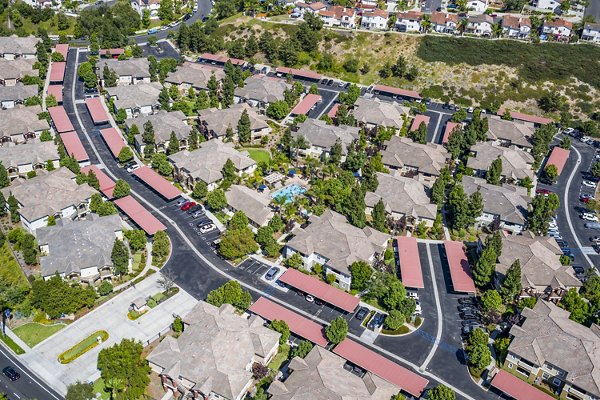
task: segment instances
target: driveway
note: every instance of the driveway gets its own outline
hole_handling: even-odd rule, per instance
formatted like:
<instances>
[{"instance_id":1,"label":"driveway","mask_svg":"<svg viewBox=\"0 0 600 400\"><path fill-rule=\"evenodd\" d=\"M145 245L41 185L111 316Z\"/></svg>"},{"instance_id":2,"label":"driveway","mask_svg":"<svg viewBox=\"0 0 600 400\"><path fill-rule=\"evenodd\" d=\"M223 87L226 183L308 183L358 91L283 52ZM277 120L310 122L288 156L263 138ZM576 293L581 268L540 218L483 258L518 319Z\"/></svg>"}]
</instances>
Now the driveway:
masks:
<instances>
[{"instance_id":1,"label":"driveway","mask_svg":"<svg viewBox=\"0 0 600 400\"><path fill-rule=\"evenodd\" d=\"M97 379L101 373L96 369L97 354L103 349L118 343L125 338L129 338L141 341L145 345L156 338L168 328L174 319L173 315L185 316L199 302L184 290L180 290L176 295L150 310L135 321L128 319L127 315L129 307L134 300L151 296L164 290L157 281L161 274L157 273L137 284L135 288L130 288L82 318L68 326L35 347L32 351L25 354L22 358L37 374L43 377L49 375L59 379L66 385L79 381L88 381ZM65 366L57 361L57 356L99 330L104 330L109 333L109 339L105 342Z\"/></svg>"}]
</instances>

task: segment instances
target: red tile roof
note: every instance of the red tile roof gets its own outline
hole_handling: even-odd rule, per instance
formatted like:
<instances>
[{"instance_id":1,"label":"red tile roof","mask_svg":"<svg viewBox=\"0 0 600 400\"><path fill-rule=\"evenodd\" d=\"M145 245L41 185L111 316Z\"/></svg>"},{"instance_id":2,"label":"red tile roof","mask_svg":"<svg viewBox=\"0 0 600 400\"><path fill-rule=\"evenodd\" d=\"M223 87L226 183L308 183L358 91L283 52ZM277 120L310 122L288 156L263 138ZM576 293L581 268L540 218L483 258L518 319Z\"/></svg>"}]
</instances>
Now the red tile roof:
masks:
<instances>
[{"instance_id":1,"label":"red tile roof","mask_svg":"<svg viewBox=\"0 0 600 400\"><path fill-rule=\"evenodd\" d=\"M209 60L209 61L213 61L225 64L228 60L229 61L234 65L242 65L246 64L246 61L241 59L231 58L226 56L222 56L209 53L205 53L201 54L200 59Z\"/></svg>"},{"instance_id":2,"label":"red tile roof","mask_svg":"<svg viewBox=\"0 0 600 400\"><path fill-rule=\"evenodd\" d=\"M78 162L85 161L89 160L89 157L80 139L75 131L65 132L60 134L63 143L65 148L68 155L74 156Z\"/></svg>"},{"instance_id":3,"label":"red tile roof","mask_svg":"<svg viewBox=\"0 0 600 400\"><path fill-rule=\"evenodd\" d=\"M430 19L431 23L434 23L440 25L445 25L448 23L446 22L451 22L458 23L458 15L454 14L449 14L435 11L431 13Z\"/></svg>"},{"instance_id":4,"label":"red tile roof","mask_svg":"<svg viewBox=\"0 0 600 400\"><path fill-rule=\"evenodd\" d=\"M326 8L326 5L324 3L320 2L316 2L308 4L308 7L315 11L325 8Z\"/></svg>"},{"instance_id":5,"label":"red tile roof","mask_svg":"<svg viewBox=\"0 0 600 400\"><path fill-rule=\"evenodd\" d=\"M291 332L314 343L323 347L327 346L328 342L324 332L324 327L317 323L296 313L291 311L284 307L264 297L260 297L257 301L252 304L249 311L260 316L269 321L278 320L282 320L286 322Z\"/></svg>"},{"instance_id":6,"label":"red tile roof","mask_svg":"<svg viewBox=\"0 0 600 400\"><path fill-rule=\"evenodd\" d=\"M322 75L312 71L306 70L298 69L283 67L279 67L275 69L277 73L286 74L290 74L293 76L297 76L310 79L314 79L316 80L321 79Z\"/></svg>"},{"instance_id":7,"label":"red tile roof","mask_svg":"<svg viewBox=\"0 0 600 400\"><path fill-rule=\"evenodd\" d=\"M47 89L47 95L53 95L56 99L59 104L62 103L63 99L63 86L61 85L49 85Z\"/></svg>"},{"instance_id":8,"label":"red tile roof","mask_svg":"<svg viewBox=\"0 0 600 400\"><path fill-rule=\"evenodd\" d=\"M411 132L418 130L421 123L425 123L426 126L428 126L430 119L430 117L425 115L419 114L417 114L414 119L410 129Z\"/></svg>"},{"instance_id":9,"label":"red tile roof","mask_svg":"<svg viewBox=\"0 0 600 400\"><path fill-rule=\"evenodd\" d=\"M414 20L421 20L423 16L423 13L417 11L411 10L410 10L406 12L401 12L397 13L397 20L403 19Z\"/></svg>"},{"instance_id":10,"label":"red tile roof","mask_svg":"<svg viewBox=\"0 0 600 400\"><path fill-rule=\"evenodd\" d=\"M404 391L419 398L430 381L413 372L399 365L385 357L363 346L352 340L347 338L335 347L333 351L340 356L387 381L392 384L396 385Z\"/></svg>"},{"instance_id":11,"label":"red tile roof","mask_svg":"<svg viewBox=\"0 0 600 400\"><path fill-rule=\"evenodd\" d=\"M461 242L451 241L444 241L444 245L451 276L453 287L456 292L475 293L476 290L472 275L471 268Z\"/></svg>"},{"instance_id":12,"label":"red tile roof","mask_svg":"<svg viewBox=\"0 0 600 400\"><path fill-rule=\"evenodd\" d=\"M151 169L147 166L144 166L134 171L134 175L144 182L156 191L167 200L171 200L182 194L180 190L174 186L167 180Z\"/></svg>"},{"instance_id":13,"label":"red tile roof","mask_svg":"<svg viewBox=\"0 0 600 400\"><path fill-rule=\"evenodd\" d=\"M165 230L166 228L160 221L149 212L138 202L130 195L113 201L122 211L126 214L141 228L149 235L153 235L159 231Z\"/></svg>"},{"instance_id":14,"label":"red tile roof","mask_svg":"<svg viewBox=\"0 0 600 400\"><path fill-rule=\"evenodd\" d=\"M82 173L88 174L90 170L94 172L99 182L99 188L102 193L109 199L113 199L113 194L115 183L106 173L94 165L89 165L80 169Z\"/></svg>"},{"instance_id":15,"label":"red tile roof","mask_svg":"<svg viewBox=\"0 0 600 400\"><path fill-rule=\"evenodd\" d=\"M355 12L354 9L350 8L346 8L341 6L336 5L331 7L327 10L322 10L318 12L322 16L330 17L338 19L341 19L345 16L350 17L354 16Z\"/></svg>"},{"instance_id":16,"label":"red tile roof","mask_svg":"<svg viewBox=\"0 0 600 400\"><path fill-rule=\"evenodd\" d=\"M446 126L442 140L442 144L446 144L447 143L450 136L450 135L455 128L459 126L462 127L462 124L456 122L448 121Z\"/></svg>"},{"instance_id":17,"label":"red tile roof","mask_svg":"<svg viewBox=\"0 0 600 400\"><path fill-rule=\"evenodd\" d=\"M545 26L556 27L564 27L570 29L574 28L573 27L573 23L569 21L560 18L553 20L549 21L545 21L544 24Z\"/></svg>"},{"instance_id":18,"label":"red tile roof","mask_svg":"<svg viewBox=\"0 0 600 400\"><path fill-rule=\"evenodd\" d=\"M554 122L552 119L539 116L532 115L513 111L510 111L510 116L514 119L541 125L549 124ZM497 113L497 115L502 116L504 113L504 108L500 108Z\"/></svg>"},{"instance_id":19,"label":"red tile roof","mask_svg":"<svg viewBox=\"0 0 600 400\"><path fill-rule=\"evenodd\" d=\"M48 110L56 130L58 133L74 131L75 130L63 106L55 106L53 107L49 107Z\"/></svg>"},{"instance_id":20,"label":"red tile roof","mask_svg":"<svg viewBox=\"0 0 600 400\"><path fill-rule=\"evenodd\" d=\"M373 90L380 92L384 92L396 95L418 99L422 98L419 93L415 91L402 89L383 85L374 85Z\"/></svg>"},{"instance_id":21,"label":"red tile roof","mask_svg":"<svg viewBox=\"0 0 600 400\"><path fill-rule=\"evenodd\" d=\"M316 278L303 273L291 268L282 274L278 280L300 290L301 291L312 295L336 307L348 312L353 312L360 302L359 298L351 295L341 290L323 282Z\"/></svg>"},{"instance_id":22,"label":"red tile roof","mask_svg":"<svg viewBox=\"0 0 600 400\"><path fill-rule=\"evenodd\" d=\"M553 148L553 149L546 163L546 167L551 164L556 166L559 175L560 175L569 157L570 151L557 146Z\"/></svg>"},{"instance_id":23,"label":"red tile roof","mask_svg":"<svg viewBox=\"0 0 600 400\"><path fill-rule=\"evenodd\" d=\"M367 10L363 12L363 17L369 17L376 18L374 17L386 18L386 20L389 16L388 12L384 10L376 8L378 9L368 10Z\"/></svg>"},{"instance_id":24,"label":"red tile roof","mask_svg":"<svg viewBox=\"0 0 600 400\"><path fill-rule=\"evenodd\" d=\"M311 94L307 94L294 108L292 111L292 114L299 115L308 113L314 105L321 101L322 99L321 95Z\"/></svg>"},{"instance_id":25,"label":"red tile roof","mask_svg":"<svg viewBox=\"0 0 600 400\"><path fill-rule=\"evenodd\" d=\"M526 26L531 27L531 23L529 18L510 15L505 15L502 19L502 26L505 27L514 29L518 29L523 26Z\"/></svg>"},{"instance_id":26,"label":"red tile roof","mask_svg":"<svg viewBox=\"0 0 600 400\"><path fill-rule=\"evenodd\" d=\"M67 44L57 44L55 47L54 51L59 53L63 55L64 59L66 60L68 55L69 45Z\"/></svg>"},{"instance_id":27,"label":"red tile roof","mask_svg":"<svg viewBox=\"0 0 600 400\"><path fill-rule=\"evenodd\" d=\"M50 82L58 82L62 83L64 79L65 72L66 66L66 62L51 62L50 67Z\"/></svg>"},{"instance_id":28,"label":"red tile roof","mask_svg":"<svg viewBox=\"0 0 600 400\"><path fill-rule=\"evenodd\" d=\"M418 249L416 237L397 237L396 239L400 268L401 279L404 286L411 288L424 288L424 283Z\"/></svg>"},{"instance_id":29,"label":"red tile roof","mask_svg":"<svg viewBox=\"0 0 600 400\"><path fill-rule=\"evenodd\" d=\"M492 380L491 385L517 400L552 400L553 397L541 391L506 371L500 370L494 377Z\"/></svg>"},{"instance_id":30,"label":"red tile roof","mask_svg":"<svg viewBox=\"0 0 600 400\"><path fill-rule=\"evenodd\" d=\"M336 117L338 109L339 109L340 104L338 103L336 103L331 109L328 113L327 115L332 119Z\"/></svg>"},{"instance_id":31,"label":"red tile roof","mask_svg":"<svg viewBox=\"0 0 600 400\"><path fill-rule=\"evenodd\" d=\"M109 117L104 108L100 97L93 98L89 98L84 101L90 114L94 124L101 124L105 123L109 121Z\"/></svg>"},{"instance_id":32,"label":"red tile roof","mask_svg":"<svg viewBox=\"0 0 600 400\"><path fill-rule=\"evenodd\" d=\"M100 130L101 135L108 146L111 152L116 159L122 149L122 148L126 146L125 142L119 133L116 129L111 127L112 128L108 128Z\"/></svg>"}]
</instances>

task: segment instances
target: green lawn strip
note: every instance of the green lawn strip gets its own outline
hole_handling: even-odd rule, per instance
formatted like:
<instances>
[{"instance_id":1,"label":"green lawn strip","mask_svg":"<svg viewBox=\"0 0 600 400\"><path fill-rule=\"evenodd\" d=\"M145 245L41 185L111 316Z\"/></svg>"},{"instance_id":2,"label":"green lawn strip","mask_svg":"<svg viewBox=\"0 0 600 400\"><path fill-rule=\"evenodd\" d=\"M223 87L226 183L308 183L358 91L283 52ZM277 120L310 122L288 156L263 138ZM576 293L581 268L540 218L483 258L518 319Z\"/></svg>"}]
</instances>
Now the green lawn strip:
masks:
<instances>
[{"instance_id":1,"label":"green lawn strip","mask_svg":"<svg viewBox=\"0 0 600 400\"><path fill-rule=\"evenodd\" d=\"M99 378L95 381L94 382L93 387L94 393L99 393L100 395L100 399L103 400L109 400L110 398L110 393L106 391L105 390L105 386L103 378Z\"/></svg>"},{"instance_id":2,"label":"green lawn strip","mask_svg":"<svg viewBox=\"0 0 600 400\"><path fill-rule=\"evenodd\" d=\"M93 333L89 336L69 349L62 353L58 357L58 361L62 364L66 364L71 362L77 358L84 354L99 344L97 338L100 336L103 342L108 339L109 335L106 331L101 330Z\"/></svg>"},{"instance_id":3,"label":"green lawn strip","mask_svg":"<svg viewBox=\"0 0 600 400\"><path fill-rule=\"evenodd\" d=\"M34 322L25 324L13 329L13 332L26 343L29 347L33 347L62 329L67 325L61 324L46 325Z\"/></svg>"},{"instance_id":4,"label":"green lawn strip","mask_svg":"<svg viewBox=\"0 0 600 400\"><path fill-rule=\"evenodd\" d=\"M0 340L2 340L15 354L20 355L25 353L25 351L16 343L8 336L0 333Z\"/></svg>"},{"instance_id":5,"label":"green lawn strip","mask_svg":"<svg viewBox=\"0 0 600 400\"><path fill-rule=\"evenodd\" d=\"M22 287L29 286L27 279L13 255L9 246L8 241L6 241L4 245L0 249L0 278L12 286L17 286Z\"/></svg>"},{"instance_id":6,"label":"green lawn strip","mask_svg":"<svg viewBox=\"0 0 600 400\"><path fill-rule=\"evenodd\" d=\"M283 344L285 345L280 345L279 348L278 353L274 356L272 360L269 364L268 366L276 375L277 371L281 368L281 366L288 358L290 350L290 346L287 344Z\"/></svg>"},{"instance_id":7,"label":"green lawn strip","mask_svg":"<svg viewBox=\"0 0 600 400\"><path fill-rule=\"evenodd\" d=\"M152 296L153 299L158 303L159 303L165 299L165 294L161 292L158 293Z\"/></svg>"},{"instance_id":8,"label":"green lawn strip","mask_svg":"<svg viewBox=\"0 0 600 400\"><path fill-rule=\"evenodd\" d=\"M260 162L268 163L269 162L271 158L269 153L267 150L254 148L247 148L245 149L249 154L250 158L252 158L255 162L259 163Z\"/></svg>"}]
</instances>

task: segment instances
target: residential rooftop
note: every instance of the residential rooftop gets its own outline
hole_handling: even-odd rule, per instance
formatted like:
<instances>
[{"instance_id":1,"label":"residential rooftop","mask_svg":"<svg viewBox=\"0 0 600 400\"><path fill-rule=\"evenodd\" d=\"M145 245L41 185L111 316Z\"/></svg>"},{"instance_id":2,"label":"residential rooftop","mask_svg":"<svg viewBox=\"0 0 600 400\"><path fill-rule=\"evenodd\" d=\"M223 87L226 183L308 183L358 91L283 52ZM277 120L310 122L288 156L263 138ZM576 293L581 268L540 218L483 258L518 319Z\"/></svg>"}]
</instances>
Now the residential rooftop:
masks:
<instances>
[{"instance_id":1,"label":"residential rooftop","mask_svg":"<svg viewBox=\"0 0 600 400\"><path fill-rule=\"evenodd\" d=\"M423 144L417 143L410 139L405 137L394 136L389 140L384 142L384 150L381 151L383 164L395 168L409 167L418 169L419 173L424 173L430 175L437 176L445 165L446 161L449 156L448 151L441 145L431 143Z\"/></svg>"},{"instance_id":2,"label":"residential rooftop","mask_svg":"<svg viewBox=\"0 0 600 400\"><path fill-rule=\"evenodd\" d=\"M260 193L245 186L239 185L232 185L225 194L227 200L227 204L236 210L243 211L251 222L252 222L258 226L264 226L273 216L273 212L269 206L271 199L267 193Z\"/></svg>"},{"instance_id":3,"label":"residential rooftop","mask_svg":"<svg viewBox=\"0 0 600 400\"><path fill-rule=\"evenodd\" d=\"M284 92L286 89L290 89L290 85L284 80L279 78L262 75L253 75L245 80L243 87L237 87L235 90L235 95L244 99L248 99L268 103L272 103L279 100L284 100Z\"/></svg>"},{"instance_id":4,"label":"residential rooftop","mask_svg":"<svg viewBox=\"0 0 600 400\"><path fill-rule=\"evenodd\" d=\"M203 64L186 62L182 65L177 67L176 72L170 72L165 80L165 82L177 85L183 84L187 84L196 89L204 90L208 88L207 85L212 75L214 75L216 80L219 81L226 76L223 69L210 66Z\"/></svg>"},{"instance_id":5,"label":"residential rooftop","mask_svg":"<svg viewBox=\"0 0 600 400\"><path fill-rule=\"evenodd\" d=\"M324 121L310 118L303 122L298 124L298 129L291 132L292 137L297 137L302 136L313 146L321 148L328 151L333 147L339 138L342 145L342 154L346 155L348 146L352 144L355 140L359 138L359 128L342 125L338 126L333 125L329 125Z\"/></svg>"},{"instance_id":6,"label":"residential rooftop","mask_svg":"<svg viewBox=\"0 0 600 400\"><path fill-rule=\"evenodd\" d=\"M399 130L403 125L403 117L409 114L410 110L406 107L401 106L396 102L388 102L375 98L370 99L359 97L355 103L353 113L358 123L371 124L378 126L393 127Z\"/></svg>"},{"instance_id":7,"label":"residential rooftop","mask_svg":"<svg viewBox=\"0 0 600 400\"><path fill-rule=\"evenodd\" d=\"M6 86L0 85L0 102L5 101L9 101L22 102L31 97L38 96L38 85L25 85L18 83L14 86Z\"/></svg>"},{"instance_id":8,"label":"residential rooftop","mask_svg":"<svg viewBox=\"0 0 600 400\"><path fill-rule=\"evenodd\" d=\"M176 111L168 112L164 110L160 110L154 114L143 115L125 120L128 130L135 124L138 128L140 132L144 132L144 124L148 122L152 124L154 130L156 143L161 143L168 142L172 132L174 132L178 140L183 140L188 138L193 126L188 125L186 115L181 111ZM141 140L142 133L140 133L139 139Z\"/></svg>"},{"instance_id":9,"label":"residential rooftop","mask_svg":"<svg viewBox=\"0 0 600 400\"><path fill-rule=\"evenodd\" d=\"M111 59L107 59L103 58L98 61L97 67L99 76L104 80L104 68L106 65L110 69L115 72L117 76L131 76L135 78L139 78L150 77L149 66L149 61L145 58L130 58L125 60Z\"/></svg>"},{"instance_id":10,"label":"residential rooftop","mask_svg":"<svg viewBox=\"0 0 600 400\"><path fill-rule=\"evenodd\" d=\"M471 147L471 152L476 154L474 157L469 157L467 163L467 167L477 170L487 170L495 159L500 158L502 162L502 175L513 180L520 180L528 177L533 180L535 175L532 166L534 162L533 156L529 153L518 148L500 146L488 141L478 143Z\"/></svg>"},{"instance_id":11,"label":"residential rooftop","mask_svg":"<svg viewBox=\"0 0 600 400\"><path fill-rule=\"evenodd\" d=\"M28 107L20 106L4 110L0 110L0 137L7 137L42 131L51 129L46 119L39 119L38 116L42 111L41 106L37 105Z\"/></svg>"},{"instance_id":12,"label":"residential rooftop","mask_svg":"<svg viewBox=\"0 0 600 400\"><path fill-rule=\"evenodd\" d=\"M29 140L25 143L15 145L11 143L5 144L0 148L0 160L5 168L17 168L22 165L32 164L33 165L43 165L45 167L48 160L56 161L60 159L58 152L57 145L52 141L47 141L43 142L38 139Z\"/></svg>"},{"instance_id":13,"label":"residential rooftop","mask_svg":"<svg viewBox=\"0 0 600 400\"><path fill-rule=\"evenodd\" d=\"M33 68L35 61L34 59L23 59L21 58L13 60L8 60L0 57L0 80L4 81L11 80L20 80L27 76L38 76L38 70Z\"/></svg>"},{"instance_id":14,"label":"residential rooftop","mask_svg":"<svg viewBox=\"0 0 600 400\"><path fill-rule=\"evenodd\" d=\"M162 87L159 83L153 82L149 83L141 82L135 85L126 85L106 88L110 96L118 98L114 102L116 108L131 109L158 104L159 95Z\"/></svg>"},{"instance_id":15,"label":"residential rooftop","mask_svg":"<svg viewBox=\"0 0 600 400\"><path fill-rule=\"evenodd\" d=\"M235 104L229 108L223 109L211 108L199 111L199 116L200 122L206 126L206 128L213 132L219 137L225 137L228 127L231 127L235 132L237 129L237 125L244 110L247 111L250 121L251 130L260 130L268 127L267 120L265 117L259 114L250 106L247 104L244 103L240 104Z\"/></svg>"},{"instance_id":16,"label":"residential rooftop","mask_svg":"<svg viewBox=\"0 0 600 400\"><path fill-rule=\"evenodd\" d=\"M515 121L505 120L495 116L487 118L488 124L488 129L487 136L489 140L499 140L506 141L518 146L528 148L533 148L532 139L535 129L531 124Z\"/></svg>"},{"instance_id":17,"label":"residential rooftop","mask_svg":"<svg viewBox=\"0 0 600 400\"><path fill-rule=\"evenodd\" d=\"M36 54L37 49L36 48L37 43L41 41L40 39L32 35L24 37L19 37L16 35L12 35L10 36L0 37L0 54Z\"/></svg>"}]
</instances>

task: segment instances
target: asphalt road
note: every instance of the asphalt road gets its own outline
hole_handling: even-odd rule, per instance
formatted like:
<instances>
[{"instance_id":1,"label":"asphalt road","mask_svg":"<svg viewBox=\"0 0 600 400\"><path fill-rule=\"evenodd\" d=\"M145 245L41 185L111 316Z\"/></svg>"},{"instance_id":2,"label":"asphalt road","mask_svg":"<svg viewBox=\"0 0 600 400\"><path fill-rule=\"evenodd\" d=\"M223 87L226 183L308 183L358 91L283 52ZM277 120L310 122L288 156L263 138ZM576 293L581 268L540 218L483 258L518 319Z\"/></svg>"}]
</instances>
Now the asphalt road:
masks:
<instances>
[{"instance_id":1,"label":"asphalt road","mask_svg":"<svg viewBox=\"0 0 600 400\"><path fill-rule=\"evenodd\" d=\"M590 0L588 5L585 10L585 16L590 15L594 17L597 22L600 21L600 0Z\"/></svg>"}]
</instances>

